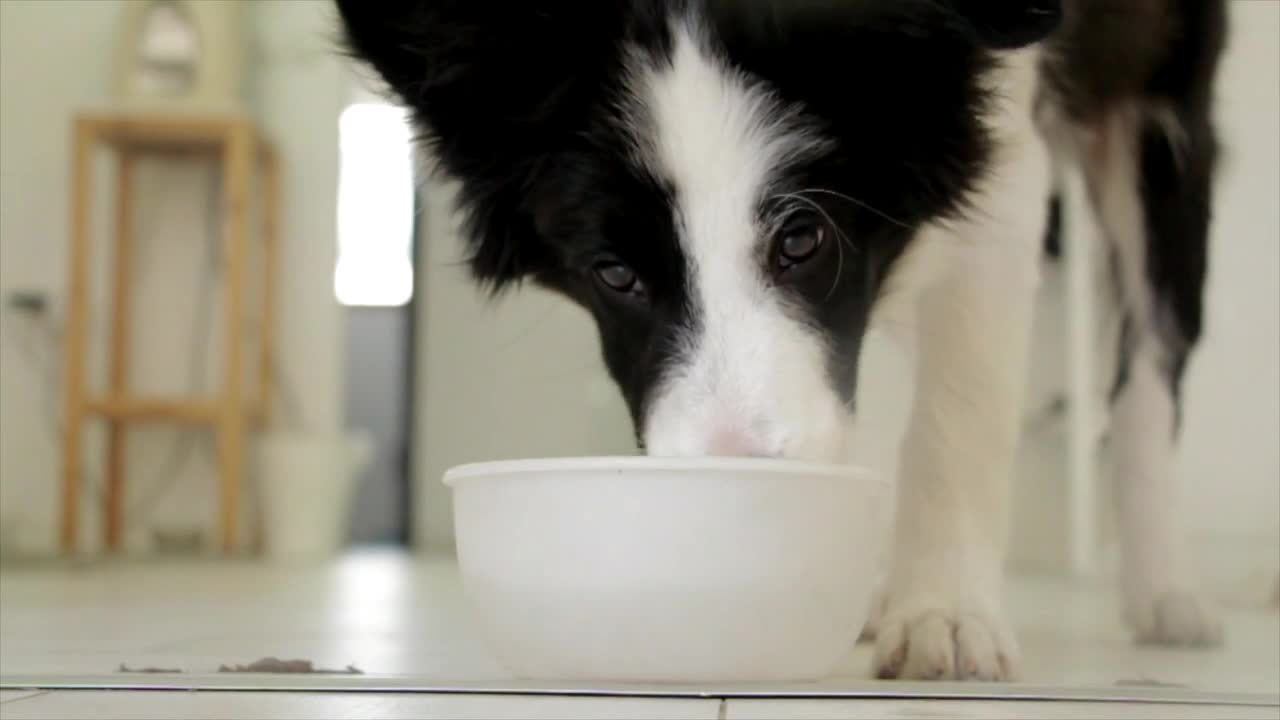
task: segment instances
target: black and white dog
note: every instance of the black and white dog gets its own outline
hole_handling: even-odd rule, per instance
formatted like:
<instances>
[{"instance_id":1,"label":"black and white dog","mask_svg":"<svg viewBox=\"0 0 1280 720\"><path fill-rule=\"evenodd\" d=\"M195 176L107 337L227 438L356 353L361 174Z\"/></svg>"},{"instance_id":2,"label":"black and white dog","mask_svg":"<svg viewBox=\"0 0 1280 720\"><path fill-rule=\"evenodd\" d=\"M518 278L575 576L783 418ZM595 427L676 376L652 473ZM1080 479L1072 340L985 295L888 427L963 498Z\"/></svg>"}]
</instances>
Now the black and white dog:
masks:
<instances>
[{"instance_id":1,"label":"black and white dog","mask_svg":"<svg viewBox=\"0 0 1280 720\"><path fill-rule=\"evenodd\" d=\"M1211 89L1226 27L1224 0L413 0L395 3L338 0L347 40L412 110L444 174L459 181L473 276L495 290L529 278L586 307L598 323L604 358L630 409L640 443L653 455L746 455L844 462L854 406L860 345L867 329L881 324L913 327L918 355L914 409L902 452L893 560L879 620L875 670L881 677L1001 679L1016 674L1017 647L1002 610L1002 575L1011 466L1017 444L1032 308L1046 237L1053 246L1058 171L1072 164L1082 171L1111 262L1124 319L1111 419L1129 617L1142 640L1185 645L1213 644L1221 632L1185 577L1173 515L1171 458L1178 422L1178 383L1199 332L1216 143L1211 124Z\"/></svg>"}]
</instances>

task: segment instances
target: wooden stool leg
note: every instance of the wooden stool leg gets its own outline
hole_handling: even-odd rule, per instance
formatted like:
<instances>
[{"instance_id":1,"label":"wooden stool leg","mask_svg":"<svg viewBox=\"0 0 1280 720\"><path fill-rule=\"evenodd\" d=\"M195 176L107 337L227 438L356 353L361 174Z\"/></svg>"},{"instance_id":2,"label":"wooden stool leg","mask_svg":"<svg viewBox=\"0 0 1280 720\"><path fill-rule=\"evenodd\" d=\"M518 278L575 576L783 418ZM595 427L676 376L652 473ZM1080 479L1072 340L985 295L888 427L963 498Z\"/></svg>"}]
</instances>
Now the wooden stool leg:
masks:
<instances>
[{"instance_id":1,"label":"wooden stool leg","mask_svg":"<svg viewBox=\"0 0 1280 720\"><path fill-rule=\"evenodd\" d=\"M253 137L248 125L238 125L230 133L225 146L224 173L226 213L226 360L224 386L218 426L220 477L220 536L224 552L235 551L238 539L239 504L243 464L243 444L245 424L243 374L243 314L245 258L249 216L248 197L253 169Z\"/></svg>"},{"instance_id":2,"label":"wooden stool leg","mask_svg":"<svg viewBox=\"0 0 1280 720\"><path fill-rule=\"evenodd\" d=\"M263 197L261 226L263 255L261 278L261 292L258 323L258 373L255 406L259 427L265 430L271 421L275 372L275 347L276 287L279 258L279 223L280 185L278 161L274 151L264 142L260 146L262 181L261 190ZM258 507L253 529L252 552L262 554L265 543L265 522L262 508Z\"/></svg>"},{"instance_id":3,"label":"wooden stool leg","mask_svg":"<svg viewBox=\"0 0 1280 720\"><path fill-rule=\"evenodd\" d=\"M85 369L90 217L91 206L92 152L96 138L93 125L86 121L77 121L74 132L72 173L68 293L68 319L64 360L63 457L60 532L61 549L65 553L73 553L79 548L79 512L82 478L82 425L85 407Z\"/></svg>"},{"instance_id":4,"label":"wooden stool leg","mask_svg":"<svg viewBox=\"0 0 1280 720\"><path fill-rule=\"evenodd\" d=\"M276 285L279 256L279 217L280 193L278 161L273 151L268 150L264 152L263 173L263 239L262 302L259 326L259 381L257 405L264 427L270 416L274 380L275 358L274 352L276 303Z\"/></svg>"},{"instance_id":5,"label":"wooden stool leg","mask_svg":"<svg viewBox=\"0 0 1280 720\"><path fill-rule=\"evenodd\" d=\"M133 252L133 199L132 195L134 164L135 158L128 149L122 149L119 156L117 174L116 218L112 299L110 387L111 395L116 398L122 397L128 392L128 364L131 339L130 304L131 268ZM122 417L112 417L109 428L105 508L105 546L110 553L120 550L123 534L123 503L125 492L125 454L126 422Z\"/></svg>"}]
</instances>

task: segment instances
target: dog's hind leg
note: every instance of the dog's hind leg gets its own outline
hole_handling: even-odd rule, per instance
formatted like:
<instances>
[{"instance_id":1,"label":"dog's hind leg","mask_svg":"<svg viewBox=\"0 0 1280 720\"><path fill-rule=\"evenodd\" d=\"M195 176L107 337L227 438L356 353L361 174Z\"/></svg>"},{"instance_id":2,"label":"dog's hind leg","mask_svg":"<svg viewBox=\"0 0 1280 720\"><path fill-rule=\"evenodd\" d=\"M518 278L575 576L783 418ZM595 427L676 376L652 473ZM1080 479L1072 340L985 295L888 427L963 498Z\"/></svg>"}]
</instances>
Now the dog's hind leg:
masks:
<instances>
[{"instance_id":1,"label":"dog's hind leg","mask_svg":"<svg viewBox=\"0 0 1280 720\"><path fill-rule=\"evenodd\" d=\"M1208 119L1168 107L1135 107L1111 113L1083 134L1081 160L1094 209L1110 250L1123 320L1117 371L1111 394L1110 456L1119 525L1123 586L1127 616L1139 641L1188 646L1217 644L1222 632L1209 607L1194 593L1179 528L1174 456L1179 423L1179 388L1190 353L1200 334L1215 145Z\"/></svg>"}]
</instances>

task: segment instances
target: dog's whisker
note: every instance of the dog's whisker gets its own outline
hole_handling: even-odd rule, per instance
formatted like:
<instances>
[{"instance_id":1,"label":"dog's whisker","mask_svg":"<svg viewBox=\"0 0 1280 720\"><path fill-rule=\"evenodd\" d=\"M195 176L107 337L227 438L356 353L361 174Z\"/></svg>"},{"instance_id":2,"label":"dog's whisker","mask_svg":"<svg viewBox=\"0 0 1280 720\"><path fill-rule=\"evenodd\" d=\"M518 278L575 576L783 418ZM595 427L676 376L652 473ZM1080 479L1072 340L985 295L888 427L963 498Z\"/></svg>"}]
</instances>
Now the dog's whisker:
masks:
<instances>
[{"instance_id":1,"label":"dog's whisker","mask_svg":"<svg viewBox=\"0 0 1280 720\"><path fill-rule=\"evenodd\" d=\"M837 288L843 271L843 262L844 252L842 243L837 242L837 269L832 281L830 288L824 297L824 302L830 300Z\"/></svg>"},{"instance_id":2,"label":"dog's whisker","mask_svg":"<svg viewBox=\"0 0 1280 720\"><path fill-rule=\"evenodd\" d=\"M844 193L824 188L808 188L797 191L798 194L811 193L817 193L830 195L844 200L852 204L862 208L902 228L909 228L908 224L874 207L867 203L850 196Z\"/></svg>"}]
</instances>

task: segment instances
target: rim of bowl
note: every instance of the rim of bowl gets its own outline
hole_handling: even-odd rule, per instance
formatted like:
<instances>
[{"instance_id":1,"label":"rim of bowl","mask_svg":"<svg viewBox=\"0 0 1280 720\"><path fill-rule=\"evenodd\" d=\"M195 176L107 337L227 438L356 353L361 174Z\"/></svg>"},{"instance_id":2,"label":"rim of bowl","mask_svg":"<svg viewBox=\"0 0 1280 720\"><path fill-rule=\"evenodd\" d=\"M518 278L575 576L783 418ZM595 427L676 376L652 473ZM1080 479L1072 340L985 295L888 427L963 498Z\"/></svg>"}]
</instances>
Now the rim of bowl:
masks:
<instances>
[{"instance_id":1,"label":"rim of bowl","mask_svg":"<svg viewBox=\"0 0 1280 720\"><path fill-rule=\"evenodd\" d=\"M532 473L622 470L696 471L701 470L754 472L766 472L772 474L817 476L822 477L849 477L884 485L888 482L868 469L857 465L829 464L769 458L614 456L595 456L589 457L539 458L476 462L459 465L445 471L442 482L451 487L464 480L486 477Z\"/></svg>"}]
</instances>

